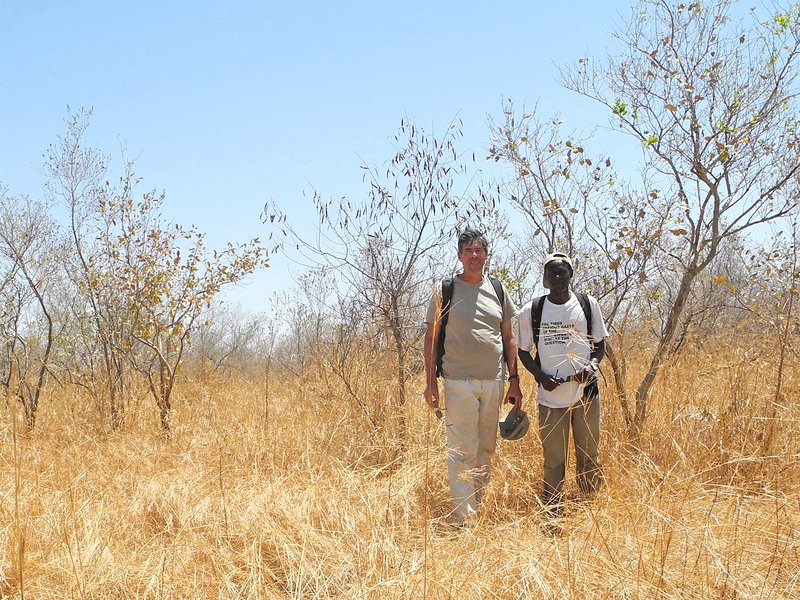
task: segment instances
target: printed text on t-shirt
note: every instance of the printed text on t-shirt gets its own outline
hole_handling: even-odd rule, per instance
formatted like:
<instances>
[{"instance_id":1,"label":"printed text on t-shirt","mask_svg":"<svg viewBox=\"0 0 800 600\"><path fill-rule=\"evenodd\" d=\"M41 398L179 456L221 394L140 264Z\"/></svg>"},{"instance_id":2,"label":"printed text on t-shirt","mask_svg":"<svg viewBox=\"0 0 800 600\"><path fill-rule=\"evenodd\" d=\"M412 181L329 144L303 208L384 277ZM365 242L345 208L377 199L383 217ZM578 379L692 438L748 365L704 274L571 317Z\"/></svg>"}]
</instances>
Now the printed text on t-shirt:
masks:
<instances>
[{"instance_id":1,"label":"printed text on t-shirt","mask_svg":"<svg viewBox=\"0 0 800 600\"><path fill-rule=\"evenodd\" d=\"M545 346L556 345L564 345L568 343L570 339L572 331L574 327L562 322L548 322L541 325L541 336Z\"/></svg>"}]
</instances>

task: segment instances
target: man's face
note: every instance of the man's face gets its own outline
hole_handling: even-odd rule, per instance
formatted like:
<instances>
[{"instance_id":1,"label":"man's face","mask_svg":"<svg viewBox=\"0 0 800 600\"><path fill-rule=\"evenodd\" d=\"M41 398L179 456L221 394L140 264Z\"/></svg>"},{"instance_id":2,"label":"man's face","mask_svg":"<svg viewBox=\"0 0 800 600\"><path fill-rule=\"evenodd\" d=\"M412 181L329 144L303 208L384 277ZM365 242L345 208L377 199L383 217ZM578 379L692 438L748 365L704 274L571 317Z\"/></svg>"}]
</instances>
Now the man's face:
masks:
<instances>
[{"instance_id":1,"label":"man's face","mask_svg":"<svg viewBox=\"0 0 800 600\"><path fill-rule=\"evenodd\" d=\"M572 273L570 266L564 261L558 260L549 262L545 267L543 280L544 286L553 292L561 292L567 290L571 281Z\"/></svg>"},{"instance_id":2,"label":"man's face","mask_svg":"<svg viewBox=\"0 0 800 600\"><path fill-rule=\"evenodd\" d=\"M477 239L463 246L459 251L458 257L465 270L482 272L485 263L487 259L487 252L482 242Z\"/></svg>"}]
</instances>

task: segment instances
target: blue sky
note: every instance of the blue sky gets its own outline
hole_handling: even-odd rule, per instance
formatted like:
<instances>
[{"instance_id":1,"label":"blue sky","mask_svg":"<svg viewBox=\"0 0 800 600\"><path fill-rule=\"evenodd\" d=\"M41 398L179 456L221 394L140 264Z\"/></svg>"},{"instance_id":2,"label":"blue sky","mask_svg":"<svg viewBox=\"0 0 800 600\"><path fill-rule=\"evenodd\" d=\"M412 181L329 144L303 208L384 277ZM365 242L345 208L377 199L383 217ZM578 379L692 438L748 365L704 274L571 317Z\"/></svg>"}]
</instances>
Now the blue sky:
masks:
<instances>
[{"instance_id":1,"label":"blue sky","mask_svg":"<svg viewBox=\"0 0 800 600\"><path fill-rule=\"evenodd\" d=\"M456 115L465 123L461 150L485 157L489 134L487 116L501 117L501 99L511 97L517 105L538 106L544 114L559 113L569 130L607 123L597 106L560 88L556 66L588 54L601 57L614 45L610 32L629 15L630 2L614 0L536 1L380 1L186 2L38 1L0 0L0 179L14 195L43 195L42 154L63 130L67 108L94 108L88 142L110 156L113 172L120 173L122 142L144 180L141 190L166 190L168 219L204 230L210 248L268 234L258 217L265 202L273 198L297 223L313 220L310 194L315 189L325 196L363 196L361 164L381 164L392 156L391 138L404 117L430 132L442 131ZM290 286L288 261L276 255L272 267L226 295L252 312L266 310L273 291ZM479 168L492 168L480 159Z\"/></svg>"}]
</instances>

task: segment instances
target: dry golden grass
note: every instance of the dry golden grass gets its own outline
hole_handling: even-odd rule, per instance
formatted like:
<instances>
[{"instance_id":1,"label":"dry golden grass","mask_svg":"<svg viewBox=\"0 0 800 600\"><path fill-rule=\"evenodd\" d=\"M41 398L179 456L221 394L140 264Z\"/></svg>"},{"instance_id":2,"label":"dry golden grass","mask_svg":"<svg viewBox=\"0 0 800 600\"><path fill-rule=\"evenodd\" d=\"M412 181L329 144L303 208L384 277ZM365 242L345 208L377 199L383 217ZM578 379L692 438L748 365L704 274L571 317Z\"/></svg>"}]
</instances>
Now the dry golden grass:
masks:
<instances>
[{"instance_id":1,"label":"dry golden grass","mask_svg":"<svg viewBox=\"0 0 800 600\"><path fill-rule=\"evenodd\" d=\"M543 518L536 499L542 467L537 436L500 444L483 514L473 529L458 531L450 526L443 432L420 398L407 408L409 437L402 456L386 432L373 432L347 393L315 374L270 381L270 400L264 399L264 381L191 381L181 387L171 439L159 434L156 410L145 401L131 408L127 425L112 433L95 415L91 400L63 393L44 399L35 432L14 431L13 409L4 407L0 444L0 598L54 598L457 598L800 598L800 410L796 401L799 379L792 364L780 406L774 406L774 357L763 355L752 361L723 346L707 353L697 353L667 367L655 392L646 433L636 450L627 441L616 398L606 392L603 451L608 487L592 502L571 501L557 528ZM377 407L389 401L384 383L370 381L363 387ZM529 377L522 385L530 403L532 394ZM575 485L570 477L567 490L574 497Z\"/></svg>"}]
</instances>

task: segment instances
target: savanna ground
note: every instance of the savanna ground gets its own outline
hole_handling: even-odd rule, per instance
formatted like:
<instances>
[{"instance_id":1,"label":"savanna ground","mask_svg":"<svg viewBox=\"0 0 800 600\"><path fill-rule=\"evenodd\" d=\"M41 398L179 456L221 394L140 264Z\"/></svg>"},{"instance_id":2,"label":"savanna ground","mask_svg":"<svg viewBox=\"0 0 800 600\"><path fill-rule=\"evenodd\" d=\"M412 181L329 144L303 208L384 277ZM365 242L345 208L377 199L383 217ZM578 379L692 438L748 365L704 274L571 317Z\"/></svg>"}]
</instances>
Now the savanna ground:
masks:
<instances>
[{"instance_id":1,"label":"savanna ground","mask_svg":"<svg viewBox=\"0 0 800 600\"><path fill-rule=\"evenodd\" d=\"M416 393L407 407L407 441L402 454L386 429L374 429L350 395L320 366L301 375L257 374L249 378L194 377L180 385L171 438L160 434L155 409L145 398L129 406L126 425L112 432L89 398L54 389L43 399L36 431L25 433L11 406L3 404L0 470L0 597L5 598L348 598L800 598L800 410L796 401L799 383L795 356L783 373L783 393L775 399L777 348L746 349L708 343L665 367L651 402L647 430L636 446L629 442L617 397L606 381L603 452L608 487L591 502L578 501L571 476L568 481L569 504L566 516L554 525L545 519L536 499L542 469L537 435L499 445L484 511L474 527L460 532L450 525L443 430ZM375 416L390 415L391 374L370 369L357 392ZM523 378L527 402L532 400L531 378ZM631 379L644 365L631 364Z\"/></svg>"}]
</instances>

